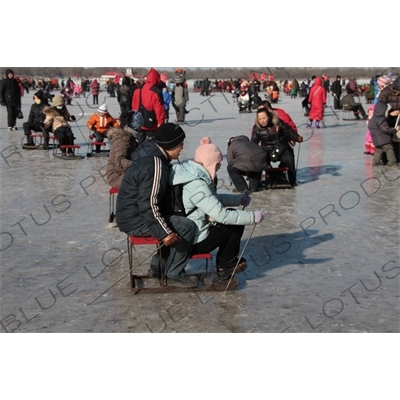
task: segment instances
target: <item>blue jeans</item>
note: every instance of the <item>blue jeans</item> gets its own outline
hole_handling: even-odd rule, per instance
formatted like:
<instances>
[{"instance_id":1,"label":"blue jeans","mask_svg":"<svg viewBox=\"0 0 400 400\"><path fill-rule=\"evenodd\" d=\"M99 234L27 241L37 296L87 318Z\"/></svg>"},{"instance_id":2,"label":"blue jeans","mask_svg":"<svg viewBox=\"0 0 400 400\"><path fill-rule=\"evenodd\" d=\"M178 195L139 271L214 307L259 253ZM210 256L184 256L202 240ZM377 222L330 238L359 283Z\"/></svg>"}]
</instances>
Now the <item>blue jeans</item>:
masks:
<instances>
[{"instance_id":1,"label":"blue jeans","mask_svg":"<svg viewBox=\"0 0 400 400\"><path fill-rule=\"evenodd\" d=\"M182 239L172 246L169 247L169 254L165 262L165 269L167 277L173 279L178 279L185 275L185 268L192 253L192 250L195 233L197 228L195 223L187 218L176 216L165 216L164 214L163 218L171 229L173 231ZM129 232L129 235L134 236L153 236L152 232L145 226L137 230Z\"/></svg>"}]
</instances>

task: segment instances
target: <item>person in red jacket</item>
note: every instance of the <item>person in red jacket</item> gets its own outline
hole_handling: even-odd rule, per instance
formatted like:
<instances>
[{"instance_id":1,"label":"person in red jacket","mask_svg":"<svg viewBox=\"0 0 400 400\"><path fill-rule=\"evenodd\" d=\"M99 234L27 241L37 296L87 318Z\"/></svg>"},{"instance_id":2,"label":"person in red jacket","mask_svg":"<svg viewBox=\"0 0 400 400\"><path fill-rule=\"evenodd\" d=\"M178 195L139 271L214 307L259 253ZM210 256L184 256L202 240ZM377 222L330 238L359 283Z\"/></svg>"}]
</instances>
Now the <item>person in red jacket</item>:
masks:
<instances>
[{"instance_id":1,"label":"person in red jacket","mask_svg":"<svg viewBox=\"0 0 400 400\"><path fill-rule=\"evenodd\" d=\"M155 69L151 68L147 76L146 81L143 86L135 90L132 101L132 109L141 113L144 120L144 124L141 129L145 133L148 138L153 137L157 128L163 124L165 119L165 111L162 91L159 86L161 80L161 76Z\"/></svg>"},{"instance_id":2,"label":"person in red jacket","mask_svg":"<svg viewBox=\"0 0 400 400\"><path fill-rule=\"evenodd\" d=\"M322 79L320 77L316 77L314 83L314 84L310 90L308 102L310 106L309 122L308 123L307 128L312 128L313 121L316 120L316 126L315 124L316 129L320 129L320 121L323 120L324 113L324 109L326 104L326 91L322 83Z\"/></svg>"}]
</instances>

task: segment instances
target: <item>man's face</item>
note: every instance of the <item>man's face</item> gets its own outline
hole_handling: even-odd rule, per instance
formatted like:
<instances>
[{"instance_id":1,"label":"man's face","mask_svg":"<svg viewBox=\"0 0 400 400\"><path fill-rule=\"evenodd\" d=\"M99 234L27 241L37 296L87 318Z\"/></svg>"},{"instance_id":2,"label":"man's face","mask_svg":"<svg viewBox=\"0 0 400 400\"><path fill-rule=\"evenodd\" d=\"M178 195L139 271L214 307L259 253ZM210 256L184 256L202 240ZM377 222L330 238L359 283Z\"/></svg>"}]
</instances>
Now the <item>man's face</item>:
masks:
<instances>
[{"instance_id":1,"label":"man's face","mask_svg":"<svg viewBox=\"0 0 400 400\"><path fill-rule=\"evenodd\" d=\"M184 142L181 142L179 145L171 149L165 151L168 155L171 160L175 160L178 159L180 154L183 149L184 145Z\"/></svg>"},{"instance_id":2,"label":"man's face","mask_svg":"<svg viewBox=\"0 0 400 400\"><path fill-rule=\"evenodd\" d=\"M7 75L9 79L13 79L14 75L13 73L8 73L8 75Z\"/></svg>"}]
</instances>

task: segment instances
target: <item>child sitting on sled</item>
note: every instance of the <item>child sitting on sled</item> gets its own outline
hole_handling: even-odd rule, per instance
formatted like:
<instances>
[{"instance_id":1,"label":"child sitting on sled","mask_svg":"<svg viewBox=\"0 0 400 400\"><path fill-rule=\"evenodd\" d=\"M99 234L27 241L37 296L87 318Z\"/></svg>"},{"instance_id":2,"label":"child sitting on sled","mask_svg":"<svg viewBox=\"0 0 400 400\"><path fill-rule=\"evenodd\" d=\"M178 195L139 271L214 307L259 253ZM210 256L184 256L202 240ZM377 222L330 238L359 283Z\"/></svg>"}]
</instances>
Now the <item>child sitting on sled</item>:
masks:
<instances>
[{"instance_id":1,"label":"child sitting on sled","mask_svg":"<svg viewBox=\"0 0 400 400\"><path fill-rule=\"evenodd\" d=\"M107 138L107 134L108 130L112 127L118 127L120 126L119 122L108 113L108 108L106 104L102 104L102 105L98 107L97 113L94 113L89 119L87 123L88 130L91 130L97 142L104 142L104 139ZM101 145L96 145L96 153L100 153Z\"/></svg>"}]
</instances>

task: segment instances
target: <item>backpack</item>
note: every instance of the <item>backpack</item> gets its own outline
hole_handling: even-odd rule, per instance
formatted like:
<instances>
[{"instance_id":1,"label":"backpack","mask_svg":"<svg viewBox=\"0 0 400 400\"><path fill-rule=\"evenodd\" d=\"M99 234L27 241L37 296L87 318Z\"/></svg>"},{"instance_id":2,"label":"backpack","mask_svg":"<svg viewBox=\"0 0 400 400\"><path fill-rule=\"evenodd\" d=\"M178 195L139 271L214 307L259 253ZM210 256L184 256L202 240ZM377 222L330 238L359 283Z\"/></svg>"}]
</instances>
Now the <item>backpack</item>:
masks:
<instances>
[{"instance_id":1,"label":"backpack","mask_svg":"<svg viewBox=\"0 0 400 400\"><path fill-rule=\"evenodd\" d=\"M168 215L175 215L183 217L187 217L197 210L196 206L186 214L185 208L183 202L183 184L172 185L168 185L166 192L163 199L162 213Z\"/></svg>"},{"instance_id":2,"label":"backpack","mask_svg":"<svg viewBox=\"0 0 400 400\"><path fill-rule=\"evenodd\" d=\"M149 129L153 128L154 124L156 120L156 115L154 111L150 111L145 108L142 103L142 89L138 89L140 90L139 105L139 109L137 110L142 116L143 120L143 124L142 126Z\"/></svg>"}]
</instances>

